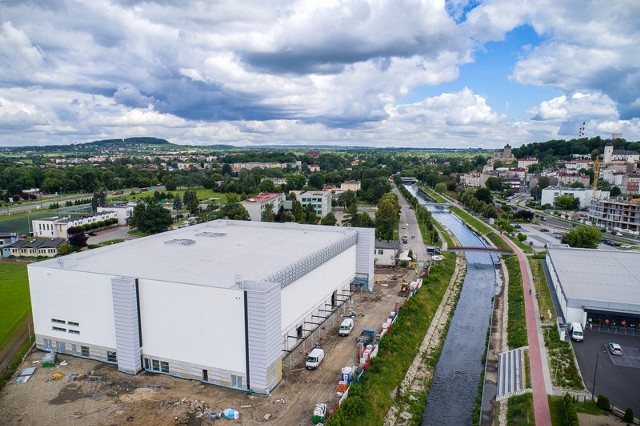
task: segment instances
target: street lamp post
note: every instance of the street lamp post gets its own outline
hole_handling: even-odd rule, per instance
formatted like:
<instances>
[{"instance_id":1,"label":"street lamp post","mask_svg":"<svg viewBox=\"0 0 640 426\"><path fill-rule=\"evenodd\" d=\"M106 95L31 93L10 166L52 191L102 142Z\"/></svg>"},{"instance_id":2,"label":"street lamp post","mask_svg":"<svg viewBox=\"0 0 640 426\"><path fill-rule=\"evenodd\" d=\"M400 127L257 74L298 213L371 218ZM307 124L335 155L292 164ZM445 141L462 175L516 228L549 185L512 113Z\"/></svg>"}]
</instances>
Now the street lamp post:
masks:
<instances>
[{"instance_id":1,"label":"street lamp post","mask_svg":"<svg viewBox=\"0 0 640 426\"><path fill-rule=\"evenodd\" d=\"M592 400L596 399L595 398L596 380L598 364L599 356L599 350L596 354L596 361L594 375L592 391Z\"/></svg>"}]
</instances>

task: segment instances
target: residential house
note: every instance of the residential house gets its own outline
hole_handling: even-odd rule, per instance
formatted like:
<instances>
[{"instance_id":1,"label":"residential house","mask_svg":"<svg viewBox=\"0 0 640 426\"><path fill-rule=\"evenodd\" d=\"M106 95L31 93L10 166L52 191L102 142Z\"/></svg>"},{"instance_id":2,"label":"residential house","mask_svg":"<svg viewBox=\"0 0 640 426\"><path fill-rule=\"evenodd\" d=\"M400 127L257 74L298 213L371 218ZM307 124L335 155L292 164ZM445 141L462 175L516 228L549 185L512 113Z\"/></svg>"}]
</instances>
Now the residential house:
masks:
<instances>
[{"instance_id":1,"label":"residential house","mask_svg":"<svg viewBox=\"0 0 640 426\"><path fill-rule=\"evenodd\" d=\"M71 218L72 217L65 217L63 218L55 217L36 219L32 220L32 227L34 237L47 238L68 238L68 229L72 227L96 223L110 219L118 219L118 213L114 211L106 211L92 216Z\"/></svg>"},{"instance_id":2,"label":"residential house","mask_svg":"<svg viewBox=\"0 0 640 426\"><path fill-rule=\"evenodd\" d=\"M356 192L360 190L361 190L361 181L349 180L342 183L341 182L340 189L343 191L352 190L350 191Z\"/></svg>"},{"instance_id":3,"label":"residential house","mask_svg":"<svg viewBox=\"0 0 640 426\"><path fill-rule=\"evenodd\" d=\"M374 264L377 266L395 266L401 249L400 241L396 240L375 240L374 251Z\"/></svg>"}]
</instances>

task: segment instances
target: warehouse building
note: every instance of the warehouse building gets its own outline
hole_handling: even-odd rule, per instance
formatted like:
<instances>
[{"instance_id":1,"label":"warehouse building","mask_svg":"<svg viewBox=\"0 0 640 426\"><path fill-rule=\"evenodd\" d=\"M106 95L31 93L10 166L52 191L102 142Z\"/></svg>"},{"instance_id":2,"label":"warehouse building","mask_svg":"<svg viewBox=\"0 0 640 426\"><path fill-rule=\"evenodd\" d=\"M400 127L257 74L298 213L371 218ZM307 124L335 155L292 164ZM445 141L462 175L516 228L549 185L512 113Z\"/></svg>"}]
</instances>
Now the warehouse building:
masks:
<instances>
[{"instance_id":1,"label":"warehouse building","mask_svg":"<svg viewBox=\"0 0 640 426\"><path fill-rule=\"evenodd\" d=\"M117 364L119 370L131 374L146 370L244 390L263 392L273 389L282 378L282 359L350 297L354 281L372 291L373 281L374 229L218 220L42 262L30 264L28 269L37 348Z\"/></svg>"},{"instance_id":2,"label":"warehouse building","mask_svg":"<svg viewBox=\"0 0 640 426\"><path fill-rule=\"evenodd\" d=\"M621 328L617 331L640 333L640 251L601 250L570 248L558 248L554 247L547 250L546 262L565 322L578 322L600 328Z\"/></svg>"}]
</instances>

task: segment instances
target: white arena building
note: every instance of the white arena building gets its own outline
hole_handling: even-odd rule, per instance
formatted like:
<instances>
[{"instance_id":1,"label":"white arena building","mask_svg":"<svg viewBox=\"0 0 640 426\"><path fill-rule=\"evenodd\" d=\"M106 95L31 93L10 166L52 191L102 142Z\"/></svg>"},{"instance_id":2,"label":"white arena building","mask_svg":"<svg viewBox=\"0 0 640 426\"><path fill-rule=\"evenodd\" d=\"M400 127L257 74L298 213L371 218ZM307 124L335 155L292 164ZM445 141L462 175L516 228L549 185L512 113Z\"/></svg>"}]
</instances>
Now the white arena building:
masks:
<instances>
[{"instance_id":1,"label":"white arena building","mask_svg":"<svg viewBox=\"0 0 640 426\"><path fill-rule=\"evenodd\" d=\"M28 270L37 348L117 364L119 370L132 375L144 370L240 389L266 393L278 384L282 375L282 358L316 328L320 318L327 318L350 296L352 284L357 281L372 290L373 282L374 229L356 228L218 220L28 265Z\"/></svg>"}]
</instances>

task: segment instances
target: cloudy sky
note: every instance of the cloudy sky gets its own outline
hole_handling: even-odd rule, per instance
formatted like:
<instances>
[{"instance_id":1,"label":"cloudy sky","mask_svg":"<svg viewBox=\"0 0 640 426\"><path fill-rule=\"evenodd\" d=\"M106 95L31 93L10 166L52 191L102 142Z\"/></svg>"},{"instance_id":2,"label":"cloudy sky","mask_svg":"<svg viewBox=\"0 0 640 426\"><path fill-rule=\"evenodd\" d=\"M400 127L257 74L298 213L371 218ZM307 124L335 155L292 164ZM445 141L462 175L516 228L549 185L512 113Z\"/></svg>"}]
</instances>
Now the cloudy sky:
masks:
<instances>
[{"instance_id":1,"label":"cloudy sky","mask_svg":"<svg viewBox=\"0 0 640 426\"><path fill-rule=\"evenodd\" d=\"M234 145L307 144L401 147L500 147L559 138L574 139L585 121L585 135L610 138L612 132L620 132L628 140L640 140L640 2L636 0L597 1L517 0L305 0L295 1L267 0L0 0L0 146L79 143L108 138L155 136L180 144L230 144Z\"/></svg>"}]
</instances>

